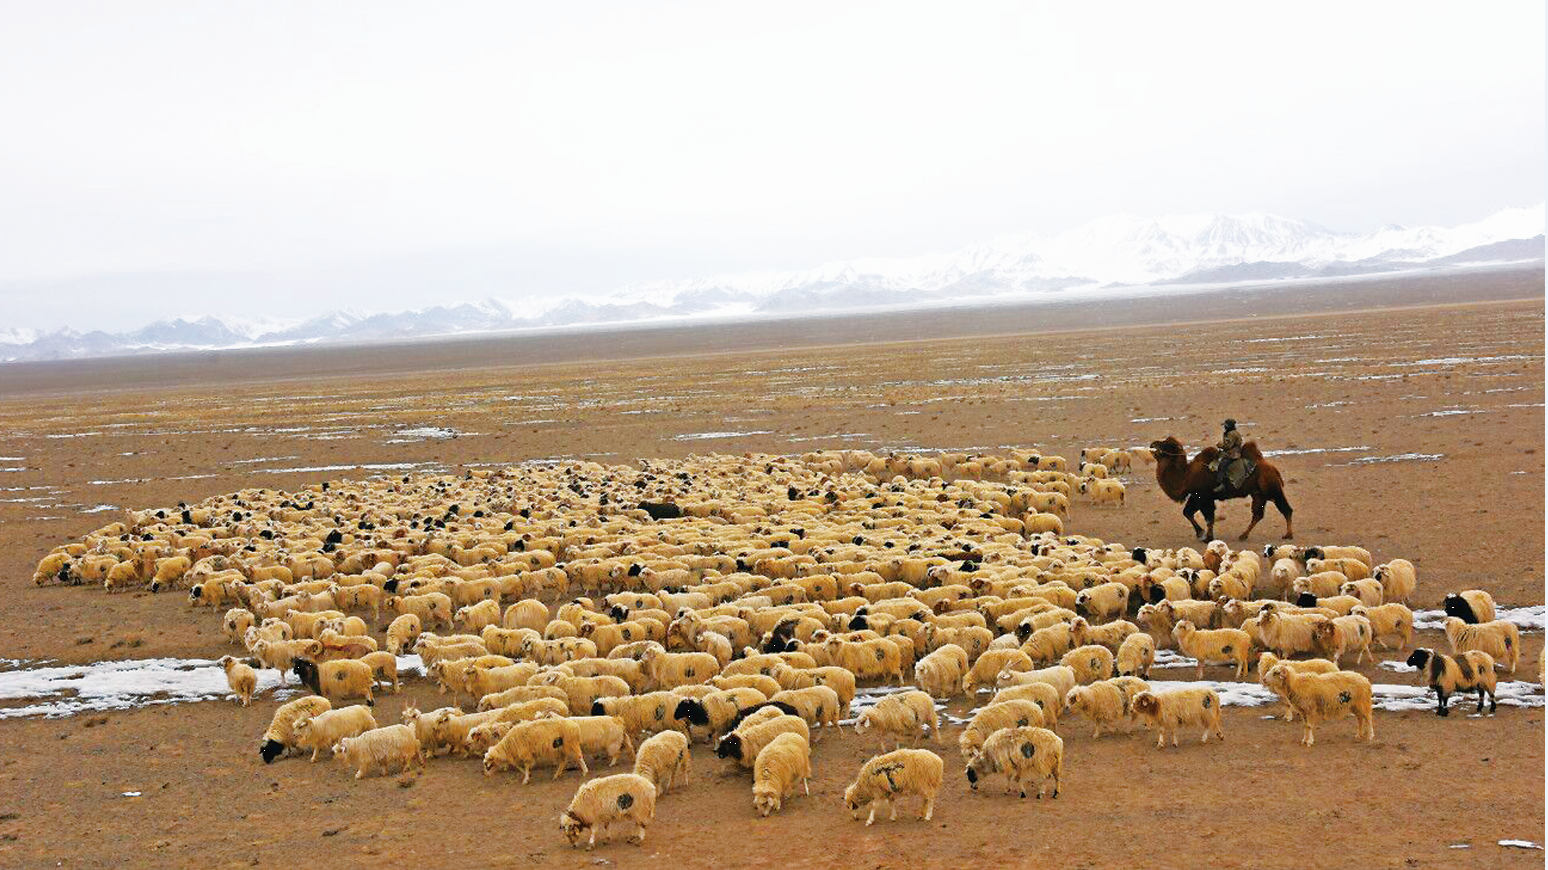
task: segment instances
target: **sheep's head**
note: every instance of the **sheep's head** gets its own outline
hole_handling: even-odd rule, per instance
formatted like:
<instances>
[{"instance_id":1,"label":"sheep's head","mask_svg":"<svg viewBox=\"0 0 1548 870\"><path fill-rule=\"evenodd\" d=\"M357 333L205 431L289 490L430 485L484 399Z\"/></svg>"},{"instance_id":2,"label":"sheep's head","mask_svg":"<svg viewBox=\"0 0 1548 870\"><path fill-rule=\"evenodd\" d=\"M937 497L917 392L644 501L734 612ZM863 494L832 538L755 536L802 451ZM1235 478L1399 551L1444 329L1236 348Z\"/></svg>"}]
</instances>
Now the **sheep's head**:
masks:
<instances>
[{"instance_id":1,"label":"sheep's head","mask_svg":"<svg viewBox=\"0 0 1548 870\"><path fill-rule=\"evenodd\" d=\"M1136 712L1145 715L1153 715L1159 711L1160 704L1155 695L1150 692L1146 691L1135 695L1131 705L1132 709Z\"/></svg>"},{"instance_id":2,"label":"sheep's head","mask_svg":"<svg viewBox=\"0 0 1548 870\"><path fill-rule=\"evenodd\" d=\"M1406 664L1411 667L1422 668L1426 667L1434 654L1430 649L1421 647L1414 650L1406 660Z\"/></svg>"}]
</instances>

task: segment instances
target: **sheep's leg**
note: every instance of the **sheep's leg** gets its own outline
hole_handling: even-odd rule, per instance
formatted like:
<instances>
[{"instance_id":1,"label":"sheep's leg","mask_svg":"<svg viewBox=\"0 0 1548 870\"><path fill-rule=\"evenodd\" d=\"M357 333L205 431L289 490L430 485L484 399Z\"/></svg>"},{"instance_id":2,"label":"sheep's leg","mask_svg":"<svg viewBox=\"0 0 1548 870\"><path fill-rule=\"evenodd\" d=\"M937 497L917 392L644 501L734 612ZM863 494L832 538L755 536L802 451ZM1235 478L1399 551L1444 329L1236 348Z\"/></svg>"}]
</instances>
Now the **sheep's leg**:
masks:
<instances>
[{"instance_id":1,"label":"sheep's leg","mask_svg":"<svg viewBox=\"0 0 1548 870\"><path fill-rule=\"evenodd\" d=\"M931 821L933 816L933 811L935 800L935 795L927 795L923 797L922 818L925 821Z\"/></svg>"},{"instance_id":2,"label":"sheep's leg","mask_svg":"<svg viewBox=\"0 0 1548 870\"><path fill-rule=\"evenodd\" d=\"M1437 709L1437 715L1444 717L1449 716L1449 712L1447 706L1447 694L1437 685L1432 685L1432 689L1436 691L1438 704Z\"/></svg>"},{"instance_id":3,"label":"sheep's leg","mask_svg":"<svg viewBox=\"0 0 1548 870\"><path fill-rule=\"evenodd\" d=\"M874 823L877 807L877 803L873 802L868 816L866 821L865 826L869 827Z\"/></svg>"},{"instance_id":4,"label":"sheep's leg","mask_svg":"<svg viewBox=\"0 0 1548 870\"><path fill-rule=\"evenodd\" d=\"M1262 520L1267 500L1265 496L1260 493L1254 494L1251 498L1251 520L1248 526L1240 536L1238 540L1246 540L1255 526Z\"/></svg>"}]
</instances>

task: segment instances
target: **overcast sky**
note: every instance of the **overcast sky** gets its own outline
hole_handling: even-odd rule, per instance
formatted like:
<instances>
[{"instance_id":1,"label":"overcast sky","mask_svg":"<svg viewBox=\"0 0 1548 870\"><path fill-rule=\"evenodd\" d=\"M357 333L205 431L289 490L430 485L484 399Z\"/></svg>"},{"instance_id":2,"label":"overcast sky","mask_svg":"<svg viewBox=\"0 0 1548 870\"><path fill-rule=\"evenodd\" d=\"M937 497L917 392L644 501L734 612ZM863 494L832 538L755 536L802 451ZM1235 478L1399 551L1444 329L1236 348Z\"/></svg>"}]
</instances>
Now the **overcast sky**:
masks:
<instances>
[{"instance_id":1,"label":"overcast sky","mask_svg":"<svg viewBox=\"0 0 1548 870\"><path fill-rule=\"evenodd\" d=\"M1541 0L1477 4L1398 2L1003 4L722 3L72 2L0 2L0 326L131 328L165 315L257 311L297 317L335 308L398 309L448 300L596 292L631 282L944 250L1012 231L1060 231L1102 214L1268 211L1353 231L1392 223L1453 225L1544 199L1545 11Z\"/></svg>"}]
</instances>

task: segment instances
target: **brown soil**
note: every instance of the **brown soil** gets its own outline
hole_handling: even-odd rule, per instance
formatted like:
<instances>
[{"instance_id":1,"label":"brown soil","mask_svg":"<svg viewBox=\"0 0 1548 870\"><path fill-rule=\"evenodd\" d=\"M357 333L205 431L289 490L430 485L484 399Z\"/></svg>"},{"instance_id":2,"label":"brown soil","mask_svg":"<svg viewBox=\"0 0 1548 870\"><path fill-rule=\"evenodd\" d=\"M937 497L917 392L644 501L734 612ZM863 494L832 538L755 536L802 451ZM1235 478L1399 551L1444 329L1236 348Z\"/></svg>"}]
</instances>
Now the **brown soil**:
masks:
<instances>
[{"instance_id":1,"label":"brown soil","mask_svg":"<svg viewBox=\"0 0 1548 870\"><path fill-rule=\"evenodd\" d=\"M1355 309L1435 298L1435 286L1365 298L1346 288L1308 314L1288 314L1184 326L1216 310L1181 307L1162 325L1005 335L952 326L982 315L919 314L882 329L863 318L850 327L858 337L965 334L948 340L847 344L817 325L800 349L724 351L764 345L763 326L630 333L628 359L585 345L534 364L520 340L415 346L427 363L405 371L384 350L311 352L304 375L276 351L235 372L223 361L219 377L161 359L78 366L69 378L33 371L0 377L0 456L0 498L40 501L0 501L0 657L76 661L159 656L214 657L224 652L215 618L172 597L31 586L31 566L46 549L114 517L81 512L100 503L145 508L260 484L281 487L371 471L273 472L269 469L408 462L455 470L461 464L589 455L607 463L709 450L797 452L827 447L922 450L1032 446L1073 457L1083 445L1135 445L1172 433L1197 446L1231 415L1267 450L1367 449L1279 456L1301 543L1354 543L1419 566L1422 608L1451 590L1483 587L1508 606L1543 602L1544 413L1542 272L1492 294L1535 299L1376 311ZM663 800L644 849L619 843L588 854L565 847L555 822L578 778L521 786L511 777L482 778L477 763L440 760L407 788L390 778L354 782L341 766L290 760L265 768L252 749L274 706L263 699L248 710L217 701L54 720L0 720L0 866L89 866L591 866L596 859L635 866L841 866L1302 867L1541 866L1542 852L1498 848L1497 839L1544 840L1543 709L1502 708L1495 718L1378 713L1375 745L1353 744L1349 723L1324 729L1312 750L1263 709L1227 709L1225 745L1156 750L1143 733L1094 740L1077 720L1066 727L1066 781L1058 801L1017 801L997 789L971 794L948 741L948 777L933 825L910 816L865 830L838 805L842 789L871 749L852 734L817 745L813 791L767 821L753 816L747 780L697 748L694 785ZM1190 544L1187 524L1144 473L1135 473L1124 510L1076 507L1073 529L1110 540L1166 547ZM434 691L419 685L379 703L378 720L393 720L407 698L434 703ZM457 439L387 443L400 428L453 427ZM1220 534L1240 532L1248 515L1241 501L1224 508ZM1523 675L1536 674L1543 635L1527 635ZM1252 543L1276 541L1284 526L1272 508ZM1063 323L1107 323L1098 305ZM1451 298L1486 294L1460 277ZM678 436L718 432L768 433L682 440ZM1354 462L1417 453L1441 459ZM1000 332L1033 327L1008 316Z\"/></svg>"}]
</instances>

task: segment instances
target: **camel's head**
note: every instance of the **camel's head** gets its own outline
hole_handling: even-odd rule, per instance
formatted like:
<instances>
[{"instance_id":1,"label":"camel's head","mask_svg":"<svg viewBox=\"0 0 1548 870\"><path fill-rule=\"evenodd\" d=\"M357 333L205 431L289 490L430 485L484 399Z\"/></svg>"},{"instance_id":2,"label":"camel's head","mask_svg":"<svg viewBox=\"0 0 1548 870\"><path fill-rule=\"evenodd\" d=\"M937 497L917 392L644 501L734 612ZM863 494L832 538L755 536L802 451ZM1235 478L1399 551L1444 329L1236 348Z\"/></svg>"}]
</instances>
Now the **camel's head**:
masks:
<instances>
[{"instance_id":1,"label":"camel's head","mask_svg":"<svg viewBox=\"0 0 1548 870\"><path fill-rule=\"evenodd\" d=\"M1150 443L1150 448L1157 457L1185 457L1185 451L1180 441L1174 436L1167 437Z\"/></svg>"}]
</instances>

